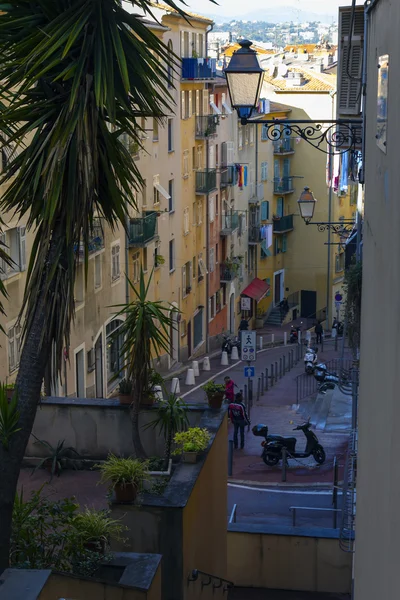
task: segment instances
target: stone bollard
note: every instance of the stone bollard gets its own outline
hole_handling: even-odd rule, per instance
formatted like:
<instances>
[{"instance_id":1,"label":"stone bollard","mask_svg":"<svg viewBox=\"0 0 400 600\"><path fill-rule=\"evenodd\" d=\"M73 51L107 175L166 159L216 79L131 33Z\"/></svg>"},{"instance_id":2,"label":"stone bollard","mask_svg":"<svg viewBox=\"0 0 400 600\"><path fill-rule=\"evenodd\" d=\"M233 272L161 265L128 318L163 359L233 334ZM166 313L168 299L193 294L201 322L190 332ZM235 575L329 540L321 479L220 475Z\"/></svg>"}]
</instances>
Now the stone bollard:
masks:
<instances>
[{"instance_id":1,"label":"stone bollard","mask_svg":"<svg viewBox=\"0 0 400 600\"><path fill-rule=\"evenodd\" d=\"M210 361L209 357L205 357L203 361L203 370L206 371L210 371L211 369L210 365Z\"/></svg>"},{"instance_id":2,"label":"stone bollard","mask_svg":"<svg viewBox=\"0 0 400 600\"><path fill-rule=\"evenodd\" d=\"M186 377L185 384L190 386L195 385L195 379L194 370L192 369L188 369Z\"/></svg>"},{"instance_id":3,"label":"stone bollard","mask_svg":"<svg viewBox=\"0 0 400 600\"><path fill-rule=\"evenodd\" d=\"M179 379L177 378L173 378L171 384L171 393L176 395L180 394L180 386Z\"/></svg>"},{"instance_id":4,"label":"stone bollard","mask_svg":"<svg viewBox=\"0 0 400 600\"><path fill-rule=\"evenodd\" d=\"M287 346L287 333L285 330L284 335L284 346Z\"/></svg>"},{"instance_id":5,"label":"stone bollard","mask_svg":"<svg viewBox=\"0 0 400 600\"><path fill-rule=\"evenodd\" d=\"M229 365L228 354L226 351L223 351L221 357L221 366L227 366Z\"/></svg>"},{"instance_id":6,"label":"stone bollard","mask_svg":"<svg viewBox=\"0 0 400 600\"><path fill-rule=\"evenodd\" d=\"M199 369L199 365L198 361L192 361L192 366L194 373L195 377L199 377L200 374Z\"/></svg>"},{"instance_id":7,"label":"stone bollard","mask_svg":"<svg viewBox=\"0 0 400 600\"><path fill-rule=\"evenodd\" d=\"M274 346L275 340L275 335L273 334L271 334L271 342L272 346Z\"/></svg>"},{"instance_id":8,"label":"stone bollard","mask_svg":"<svg viewBox=\"0 0 400 600\"><path fill-rule=\"evenodd\" d=\"M157 403L164 400L163 394L162 387L157 385L153 387L153 392Z\"/></svg>"},{"instance_id":9,"label":"stone bollard","mask_svg":"<svg viewBox=\"0 0 400 600\"><path fill-rule=\"evenodd\" d=\"M231 357L232 360L239 360L239 357L238 350L237 346L233 346L232 348Z\"/></svg>"},{"instance_id":10,"label":"stone bollard","mask_svg":"<svg viewBox=\"0 0 400 600\"><path fill-rule=\"evenodd\" d=\"M261 351L263 348L263 338L261 335L259 338L259 350Z\"/></svg>"}]
</instances>

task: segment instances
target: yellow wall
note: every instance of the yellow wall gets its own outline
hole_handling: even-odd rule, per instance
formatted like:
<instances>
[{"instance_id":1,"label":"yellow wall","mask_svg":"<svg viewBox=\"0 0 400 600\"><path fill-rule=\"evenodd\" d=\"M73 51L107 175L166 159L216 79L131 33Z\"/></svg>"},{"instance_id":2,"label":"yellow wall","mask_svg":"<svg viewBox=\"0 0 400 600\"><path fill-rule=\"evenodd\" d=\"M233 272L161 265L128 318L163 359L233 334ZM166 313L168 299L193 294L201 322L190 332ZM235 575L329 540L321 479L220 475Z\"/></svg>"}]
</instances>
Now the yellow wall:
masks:
<instances>
[{"instance_id":1,"label":"yellow wall","mask_svg":"<svg viewBox=\"0 0 400 600\"><path fill-rule=\"evenodd\" d=\"M226 578L227 566L227 518L226 514L227 506L227 417L225 417L187 504L183 511L183 575L197 569ZM195 582L184 588L184 600L195 600L200 597L204 600L223 597L222 588L213 590L211 586L205 587L202 592L200 582Z\"/></svg>"},{"instance_id":2,"label":"yellow wall","mask_svg":"<svg viewBox=\"0 0 400 600\"><path fill-rule=\"evenodd\" d=\"M352 556L340 550L338 539L326 539L307 537L228 532L228 578L234 582L235 586L295 590L314 591L336 593L350 593L351 585Z\"/></svg>"}]
</instances>

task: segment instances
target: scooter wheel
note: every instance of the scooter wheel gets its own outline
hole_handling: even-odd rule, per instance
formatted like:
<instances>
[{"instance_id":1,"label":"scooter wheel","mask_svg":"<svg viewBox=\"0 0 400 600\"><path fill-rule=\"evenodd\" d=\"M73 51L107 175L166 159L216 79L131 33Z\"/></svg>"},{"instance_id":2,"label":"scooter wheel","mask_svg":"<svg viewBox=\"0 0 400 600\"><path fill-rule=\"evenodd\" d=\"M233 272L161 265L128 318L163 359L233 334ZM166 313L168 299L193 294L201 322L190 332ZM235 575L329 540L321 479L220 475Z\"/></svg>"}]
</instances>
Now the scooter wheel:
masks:
<instances>
[{"instance_id":1,"label":"scooter wheel","mask_svg":"<svg viewBox=\"0 0 400 600\"><path fill-rule=\"evenodd\" d=\"M322 446L320 445L319 444L315 450L314 449L313 456L314 458L317 463L321 465L324 464L324 463L326 459L326 455L324 450Z\"/></svg>"},{"instance_id":2,"label":"scooter wheel","mask_svg":"<svg viewBox=\"0 0 400 600\"><path fill-rule=\"evenodd\" d=\"M273 466L277 465L280 459L279 455L273 454L271 454L264 452L262 458L265 464L269 466Z\"/></svg>"}]
</instances>

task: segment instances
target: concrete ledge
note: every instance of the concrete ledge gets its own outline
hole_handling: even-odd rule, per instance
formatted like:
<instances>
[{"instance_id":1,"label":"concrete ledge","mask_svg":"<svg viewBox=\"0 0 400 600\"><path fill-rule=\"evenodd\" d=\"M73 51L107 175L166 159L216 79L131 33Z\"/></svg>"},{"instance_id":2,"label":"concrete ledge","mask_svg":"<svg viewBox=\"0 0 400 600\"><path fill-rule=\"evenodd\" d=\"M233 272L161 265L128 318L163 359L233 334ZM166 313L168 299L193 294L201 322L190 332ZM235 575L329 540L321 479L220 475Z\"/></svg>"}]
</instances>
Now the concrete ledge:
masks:
<instances>
[{"instance_id":1,"label":"concrete ledge","mask_svg":"<svg viewBox=\"0 0 400 600\"><path fill-rule=\"evenodd\" d=\"M244 524L233 523L228 525L228 532L241 533L260 535L276 535L296 537L303 537L325 539L339 539L340 533L340 529L322 528L292 527L287 526L251 524L248 523Z\"/></svg>"}]
</instances>

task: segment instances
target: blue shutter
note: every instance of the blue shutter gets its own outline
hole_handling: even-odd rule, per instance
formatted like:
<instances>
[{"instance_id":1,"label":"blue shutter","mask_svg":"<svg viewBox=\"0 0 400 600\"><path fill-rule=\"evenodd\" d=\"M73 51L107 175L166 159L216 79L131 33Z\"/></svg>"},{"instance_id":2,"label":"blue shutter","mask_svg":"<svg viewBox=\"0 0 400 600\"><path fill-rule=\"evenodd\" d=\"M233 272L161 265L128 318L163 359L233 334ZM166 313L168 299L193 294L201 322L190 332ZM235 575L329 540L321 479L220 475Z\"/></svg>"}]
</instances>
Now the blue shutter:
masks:
<instances>
[{"instance_id":1,"label":"blue shutter","mask_svg":"<svg viewBox=\"0 0 400 600\"><path fill-rule=\"evenodd\" d=\"M279 217L283 217L283 213L284 207L283 209L284 203L283 205L284 201L283 197L279 197L277 200L277 216Z\"/></svg>"},{"instance_id":2,"label":"blue shutter","mask_svg":"<svg viewBox=\"0 0 400 600\"><path fill-rule=\"evenodd\" d=\"M282 237L282 245L281 252L283 253L287 251L287 234L283 234Z\"/></svg>"},{"instance_id":3,"label":"blue shutter","mask_svg":"<svg viewBox=\"0 0 400 600\"><path fill-rule=\"evenodd\" d=\"M284 178L288 178L290 175L290 159L285 158L283 162L283 176Z\"/></svg>"},{"instance_id":4,"label":"blue shutter","mask_svg":"<svg viewBox=\"0 0 400 600\"><path fill-rule=\"evenodd\" d=\"M269 216L269 202L267 201L265 201L261 203L261 220L264 220L262 221L268 220Z\"/></svg>"}]
</instances>

